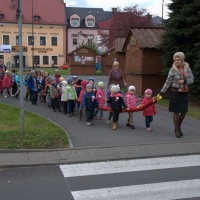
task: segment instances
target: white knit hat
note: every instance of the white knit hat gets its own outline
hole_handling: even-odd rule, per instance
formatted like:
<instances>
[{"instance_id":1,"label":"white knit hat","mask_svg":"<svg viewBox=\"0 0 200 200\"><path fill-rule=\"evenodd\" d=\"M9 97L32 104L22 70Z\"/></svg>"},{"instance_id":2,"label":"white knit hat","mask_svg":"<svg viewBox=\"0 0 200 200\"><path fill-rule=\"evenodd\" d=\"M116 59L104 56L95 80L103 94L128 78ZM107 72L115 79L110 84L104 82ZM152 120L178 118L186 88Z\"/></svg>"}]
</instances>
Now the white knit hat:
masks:
<instances>
[{"instance_id":1,"label":"white knit hat","mask_svg":"<svg viewBox=\"0 0 200 200\"><path fill-rule=\"evenodd\" d=\"M114 85L111 87L111 91L115 91L113 92L117 93L121 90L120 89L119 85Z\"/></svg>"},{"instance_id":2,"label":"white knit hat","mask_svg":"<svg viewBox=\"0 0 200 200\"><path fill-rule=\"evenodd\" d=\"M179 57L183 62L185 58L185 54L182 52L177 52L173 55L173 59L176 59L174 58Z\"/></svg>"},{"instance_id":3,"label":"white knit hat","mask_svg":"<svg viewBox=\"0 0 200 200\"><path fill-rule=\"evenodd\" d=\"M135 91L135 86L131 85L130 87L129 85L128 91L133 90Z\"/></svg>"},{"instance_id":4,"label":"white knit hat","mask_svg":"<svg viewBox=\"0 0 200 200\"><path fill-rule=\"evenodd\" d=\"M63 80L61 83L62 86L67 86L67 81Z\"/></svg>"}]
</instances>

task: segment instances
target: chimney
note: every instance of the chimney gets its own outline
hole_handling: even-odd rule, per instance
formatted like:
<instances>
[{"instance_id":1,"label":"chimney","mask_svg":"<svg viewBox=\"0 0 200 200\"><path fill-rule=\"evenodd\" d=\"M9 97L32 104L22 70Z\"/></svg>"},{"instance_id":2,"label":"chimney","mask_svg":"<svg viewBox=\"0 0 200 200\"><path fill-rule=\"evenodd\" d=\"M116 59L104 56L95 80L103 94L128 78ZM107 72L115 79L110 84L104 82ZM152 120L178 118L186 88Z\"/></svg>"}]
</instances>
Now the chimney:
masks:
<instances>
[{"instance_id":1,"label":"chimney","mask_svg":"<svg viewBox=\"0 0 200 200\"><path fill-rule=\"evenodd\" d=\"M112 12L114 13L117 12L117 8L112 8Z\"/></svg>"}]
</instances>

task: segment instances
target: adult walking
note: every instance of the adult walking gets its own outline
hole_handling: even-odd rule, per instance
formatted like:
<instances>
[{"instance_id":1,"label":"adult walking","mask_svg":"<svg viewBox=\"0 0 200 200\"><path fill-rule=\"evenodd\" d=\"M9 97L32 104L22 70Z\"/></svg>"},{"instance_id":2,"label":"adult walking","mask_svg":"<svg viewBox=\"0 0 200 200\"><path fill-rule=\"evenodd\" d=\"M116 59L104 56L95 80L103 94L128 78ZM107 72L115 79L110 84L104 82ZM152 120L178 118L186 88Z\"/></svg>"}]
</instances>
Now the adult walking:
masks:
<instances>
[{"instance_id":1,"label":"adult walking","mask_svg":"<svg viewBox=\"0 0 200 200\"><path fill-rule=\"evenodd\" d=\"M107 88L109 89L109 87L111 84L115 84L115 85L119 84L120 88L123 88L127 86L125 85L127 85L122 72L119 68L119 62L115 61L114 61L113 65L113 69L112 70L111 69L109 73L108 84Z\"/></svg>"},{"instance_id":2,"label":"adult walking","mask_svg":"<svg viewBox=\"0 0 200 200\"><path fill-rule=\"evenodd\" d=\"M184 119L186 114L188 111L188 85L193 83L194 81L194 77L188 63L184 62L185 56L183 52L178 52L173 55L173 59L174 61L172 67L169 72L165 83L162 89L161 90L160 95L163 95L171 85L171 91L169 103L169 111L174 113L173 116L174 125L175 129L174 131L177 138L181 138L182 135L183 137L183 133L181 129L181 125Z\"/></svg>"}]
</instances>

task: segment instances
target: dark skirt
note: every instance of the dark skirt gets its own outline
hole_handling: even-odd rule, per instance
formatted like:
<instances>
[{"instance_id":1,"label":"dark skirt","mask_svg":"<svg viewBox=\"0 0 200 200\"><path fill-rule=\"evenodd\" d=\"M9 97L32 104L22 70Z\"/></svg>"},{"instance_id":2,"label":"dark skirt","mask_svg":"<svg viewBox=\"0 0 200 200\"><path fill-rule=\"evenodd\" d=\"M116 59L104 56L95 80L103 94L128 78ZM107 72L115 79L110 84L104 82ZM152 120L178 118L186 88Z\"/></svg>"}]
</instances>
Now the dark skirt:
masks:
<instances>
[{"instance_id":1,"label":"dark skirt","mask_svg":"<svg viewBox=\"0 0 200 200\"><path fill-rule=\"evenodd\" d=\"M169 105L169 111L171 112L180 113L184 112L184 113L188 112L188 96L186 92L177 92L171 91Z\"/></svg>"}]
</instances>

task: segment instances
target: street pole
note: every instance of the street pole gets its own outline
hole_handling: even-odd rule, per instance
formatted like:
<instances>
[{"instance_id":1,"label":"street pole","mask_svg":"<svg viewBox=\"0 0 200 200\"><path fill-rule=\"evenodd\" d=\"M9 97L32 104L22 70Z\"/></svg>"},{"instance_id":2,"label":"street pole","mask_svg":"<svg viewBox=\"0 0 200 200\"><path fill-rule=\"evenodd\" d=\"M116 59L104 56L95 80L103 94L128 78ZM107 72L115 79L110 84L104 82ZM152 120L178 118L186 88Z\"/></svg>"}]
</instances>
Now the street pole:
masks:
<instances>
[{"instance_id":1,"label":"street pole","mask_svg":"<svg viewBox=\"0 0 200 200\"><path fill-rule=\"evenodd\" d=\"M32 67L34 70L34 35L33 22L33 0L32 1L32 42L31 40L32 44Z\"/></svg>"},{"instance_id":2,"label":"street pole","mask_svg":"<svg viewBox=\"0 0 200 200\"><path fill-rule=\"evenodd\" d=\"M23 54L22 37L22 0L18 0L18 11L17 9L18 14L18 18L19 32L19 59L20 75L20 110L21 126L21 135L23 139L25 137L24 124L24 96L23 79Z\"/></svg>"},{"instance_id":3,"label":"street pole","mask_svg":"<svg viewBox=\"0 0 200 200\"><path fill-rule=\"evenodd\" d=\"M164 0L162 0L162 28L164 24L163 13L163 8L164 4L163 6Z\"/></svg>"}]
</instances>

